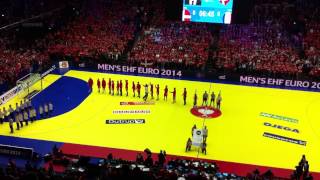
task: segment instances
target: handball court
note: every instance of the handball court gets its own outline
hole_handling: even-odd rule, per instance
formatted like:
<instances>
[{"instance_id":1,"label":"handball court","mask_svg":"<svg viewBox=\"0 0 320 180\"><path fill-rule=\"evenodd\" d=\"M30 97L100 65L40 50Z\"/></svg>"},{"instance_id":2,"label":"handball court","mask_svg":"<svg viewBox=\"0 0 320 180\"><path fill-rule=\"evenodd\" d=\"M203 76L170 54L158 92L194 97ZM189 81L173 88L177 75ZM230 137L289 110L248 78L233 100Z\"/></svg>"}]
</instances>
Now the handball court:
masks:
<instances>
[{"instance_id":1,"label":"handball court","mask_svg":"<svg viewBox=\"0 0 320 180\"><path fill-rule=\"evenodd\" d=\"M51 148L56 142L65 154L77 154L101 158L106 157L108 153L112 152L114 157L134 160L137 152L141 152L148 147L154 154L166 149L168 159L178 156L192 159L197 158L216 161L221 171L244 175L258 168L263 172L271 167L275 175L288 177L304 153L310 165L310 170L315 178L319 177L320 168L320 120L320 97L319 93L302 91L277 89L191 81L111 74L70 70L64 75L49 74L43 81L44 89L31 100L35 107L51 100L55 108L52 117L38 121L10 135L8 123L0 125L0 144L7 144L35 148L35 151L44 151ZM221 115L214 118L205 118L193 115L191 111L193 104L193 96L196 91L198 95L198 105L202 105L202 95L205 90L210 94L213 90L217 96L221 90L222 100ZM208 127L207 154L198 153L198 149L194 147L190 152L185 152L186 141L191 135L191 128L195 123L198 128L202 128L203 124ZM98 78L117 80L129 80L129 97L123 89L123 96L112 96L107 93L98 93L96 82ZM148 104L138 105L127 105L131 103L141 103L145 88L141 87L141 98L134 97L131 89L132 81L138 82L142 85L151 83L160 85L160 101L151 100L149 93ZM140 120L139 123L117 124L107 124L106 120ZM94 80L94 88L92 93L88 92L87 82L90 77ZM163 101L163 91L166 84L169 89L168 101ZM187 88L187 105L183 106L182 89ZM172 94L173 88L177 88L177 102L172 104ZM5 106L19 102L22 94L5 104ZM34 88L38 88L41 84L37 83Z\"/></svg>"}]
</instances>

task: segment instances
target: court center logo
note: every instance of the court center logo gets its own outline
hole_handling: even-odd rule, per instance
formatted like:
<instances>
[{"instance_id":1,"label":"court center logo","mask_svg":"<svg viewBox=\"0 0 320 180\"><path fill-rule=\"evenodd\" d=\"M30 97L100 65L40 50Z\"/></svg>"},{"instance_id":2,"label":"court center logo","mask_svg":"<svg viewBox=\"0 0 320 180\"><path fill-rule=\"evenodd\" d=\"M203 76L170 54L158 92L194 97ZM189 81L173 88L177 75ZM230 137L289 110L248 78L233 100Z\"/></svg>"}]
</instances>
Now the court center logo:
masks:
<instances>
[{"instance_id":1,"label":"court center logo","mask_svg":"<svg viewBox=\"0 0 320 180\"><path fill-rule=\"evenodd\" d=\"M218 109L212 108L214 107L201 106L199 107L193 107L190 111L192 114L198 117L203 118L216 118L220 116L222 114L220 110Z\"/></svg>"}]
</instances>

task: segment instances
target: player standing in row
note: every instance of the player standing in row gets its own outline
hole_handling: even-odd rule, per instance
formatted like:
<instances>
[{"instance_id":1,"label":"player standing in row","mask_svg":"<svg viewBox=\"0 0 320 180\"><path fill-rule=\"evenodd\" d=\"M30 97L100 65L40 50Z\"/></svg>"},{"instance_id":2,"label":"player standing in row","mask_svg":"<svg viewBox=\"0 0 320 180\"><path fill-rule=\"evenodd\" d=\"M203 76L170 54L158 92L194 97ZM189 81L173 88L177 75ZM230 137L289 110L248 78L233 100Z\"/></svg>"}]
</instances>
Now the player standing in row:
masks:
<instances>
[{"instance_id":1,"label":"player standing in row","mask_svg":"<svg viewBox=\"0 0 320 180\"><path fill-rule=\"evenodd\" d=\"M0 108L0 124L3 124L4 120L4 114Z\"/></svg>"},{"instance_id":2,"label":"player standing in row","mask_svg":"<svg viewBox=\"0 0 320 180\"><path fill-rule=\"evenodd\" d=\"M176 103L176 88L173 88L175 89L171 92L173 96L173 104Z\"/></svg>"},{"instance_id":3,"label":"player standing in row","mask_svg":"<svg viewBox=\"0 0 320 180\"><path fill-rule=\"evenodd\" d=\"M40 120L41 119L43 118L43 109L42 105L39 105L38 109L39 109Z\"/></svg>"},{"instance_id":4,"label":"player standing in row","mask_svg":"<svg viewBox=\"0 0 320 180\"><path fill-rule=\"evenodd\" d=\"M202 107L203 105L207 106L208 104L208 94L206 90L203 95L203 98Z\"/></svg>"},{"instance_id":5,"label":"player standing in row","mask_svg":"<svg viewBox=\"0 0 320 180\"><path fill-rule=\"evenodd\" d=\"M160 88L158 83L156 86L156 87L157 101L159 100L159 90Z\"/></svg>"},{"instance_id":6,"label":"player standing in row","mask_svg":"<svg viewBox=\"0 0 320 180\"><path fill-rule=\"evenodd\" d=\"M53 112L53 105L50 101L48 104L49 110L49 115L51 116Z\"/></svg>"},{"instance_id":7,"label":"player standing in row","mask_svg":"<svg viewBox=\"0 0 320 180\"><path fill-rule=\"evenodd\" d=\"M194 101L193 105L195 105L192 107L196 108L197 106L197 99L198 99L196 91L195 90L194 99L193 97Z\"/></svg>"},{"instance_id":8,"label":"player standing in row","mask_svg":"<svg viewBox=\"0 0 320 180\"><path fill-rule=\"evenodd\" d=\"M111 82L111 91L113 97L114 95L114 89L115 87L113 79Z\"/></svg>"},{"instance_id":9,"label":"player standing in row","mask_svg":"<svg viewBox=\"0 0 320 180\"><path fill-rule=\"evenodd\" d=\"M23 116L22 112L21 112L17 114L17 122L21 123L20 124L20 128L24 127L23 126Z\"/></svg>"},{"instance_id":10,"label":"player standing in row","mask_svg":"<svg viewBox=\"0 0 320 180\"><path fill-rule=\"evenodd\" d=\"M16 103L16 107L15 111L18 112L20 111L20 105L19 107L18 103Z\"/></svg>"},{"instance_id":11,"label":"player standing in row","mask_svg":"<svg viewBox=\"0 0 320 180\"><path fill-rule=\"evenodd\" d=\"M5 107L3 107L2 115L1 116L0 122L2 125L5 120L6 120L7 116L7 109L6 111Z\"/></svg>"},{"instance_id":12,"label":"player standing in row","mask_svg":"<svg viewBox=\"0 0 320 180\"><path fill-rule=\"evenodd\" d=\"M9 105L9 110L8 111L9 115L7 116L10 116L13 120L14 116L14 111L11 105Z\"/></svg>"},{"instance_id":13,"label":"player standing in row","mask_svg":"<svg viewBox=\"0 0 320 180\"><path fill-rule=\"evenodd\" d=\"M133 80L132 85L133 97L135 97L135 93L136 87L134 82Z\"/></svg>"},{"instance_id":14,"label":"player standing in row","mask_svg":"<svg viewBox=\"0 0 320 180\"><path fill-rule=\"evenodd\" d=\"M99 79L99 77L97 81L98 93L100 93L101 83Z\"/></svg>"},{"instance_id":15,"label":"player standing in row","mask_svg":"<svg viewBox=\"0 0 320 180\"><path fill-rule=\"evenodd\" d=\"M18 110L24 109L25 105L22 99L20 102L19 109ZM16 108L17 108L17 107L16 106ZM16 110L17 112L17 109Z\"/></svg>"},{"instance_id":16,"label":"player standing in row","mask_svg":"<svg viewBox=\"0 0 320 180\"><path fill-rule=\"evenodd\" d=\"M106 82L104 78L102 80L102 85L103 93L107 92L106 91L105 88L106 90Z\"/></svg>"},{"instance_id":17,"label":"player standing in row","mask_svg":"<svg viewBox=\"0 0 320 180\"><path fill-rule=\"evenodd\" d=\"M117 93L116 95L119 95L119 91L120 87L119 81L118 80L116 85Z\"/></svg>"},{"instance_id":18,"label":"player standing in row","mask_svg":"<svg viewBox=\"0 0 320 180\"><path fill-rule=\"evenodd\" d=\"M10 117L9 122L10 133L14 133L13 123L13 119L11 118Z\"/></svg>"},{"instance_id":19,"label":"player standing in row","mask_svg":"<svg viewBox=\"0 0 320 180\"><path fill-rule=\"evenodd\" d=\"M28 126L29 116L29 115L27 110L24 110L23 113L23 119L26 125Z\"/></svg>"},{"instance_id":20,"label":"player standing in row","mask_svg":"<svg viewBox=\"0 0 320 180\"><path fill-rule=\"evenodd\" d=\"M17 113L16 112L15 117L14 119L17 127L16 130L19 130L20 128L20 124L19 113ZM11 117L11 119L12 119L12 118ZM23 124L22 125L23 127Z\"/></svg>"},{"instance_id":21,"label":"player standing in row","mask_svg":"<svg viewBox=\"0 0 320 180\"><path fill-rule=\"evenodd\" d=\"M92 92L93 82L92 78L89 78L88 83L89 89L89 93L91 93Z\"/></svg>"},{"instance_id":22,"label":"player standing in row","mask_svg":"<svg viewBox=\"0 0 320 180\"><path fill-rule=\"evenodd\" d=\"M220 91L217 98L217 106L216 104L217 109L219 109L220 111L222 98L221 95L221 91Z\"/></svg>"},{"instance_id":23,"label":"player standing in row","mask_svg":"<svg viewBox=\"0 0 320 180\"><path fill-rule=\"evenodd\" d=\"M167 101L168 92L168 88L166 84L164 91L164 100Z\"/></svg>"},{"instance_id":24,"label":"player standing in row","mask_svg":"<svg viewBox=\"0 0 320 180\"><path fill-rule=\"evenodd\" d=\"M138 81L137 86L138 99L139 97L140 99L141 88L141 86Z\"/></svg>"},{"instance_id":25,"label":"player standing in row","mask_svg":"<svg viewBox=\"0 0 320 180\"><path fill-rule=\"evenodd\" d=\"M143 98L144 101L146 101L148 97L148 85L146 84L144 85L145 89L145 94Z\"/></svg>"},{"instance_id":26,"label":"player standing in row","mask_svg":"<svg viewBox=\"0 0 320 180\"><path fill-rule=\"evenodd\" d=\"M185 105L186 105L187 91L185 87L184 90L184 91L182 95L183 96L184 104Z\"/></svg>"},{"instance_id":27,"label":"player standing in row","mask_svg":"<svg viewBox=\"0 0 320 180\"><path fill-rule=\"evenodd\" d=\"M122 96L122 84L123 86L122 81L121 79L119 84L120 92L120 96Z\"/></svg>"},{"instance_id":28,"label":"player standing in row","mask_svg":"<svg viewBox=\"0 0 320 180\"><path fill-rule=\"evenodd\" d=\"M125 80L125 83L126 95L128 98L128 80Z\"/></svg>"},{"instance_id":29,"label":"player standing in row","mask_svg":"<svg viewBox=\"0 0 320 180\"><path fill-rule=\"evenodd\" d=\"M150 89L151 99L154 99L153 93L154 87L152 83L150 83Z\"/></svg>"},{"instance_id":30,"label":"player standing in row","mask_svg":"<svg viewBox=\"0 0 320 180\"><path fill-rule=\"evenodd\" d=\"M211 106L214 107L215 99L215 94L213 90L211 94L210 105L209 106L213 105Z\"/></svg>"},{"instance_id":31,"label":"player standing in row","mask_svg":"<svg viewBox=\"0 0 320 180\"><path fill-rule=\"evenodd\" d=\"M111 95L111 82L112 84L111 78L109 78L108 83L109 95Z\"/></svg>"},{"instance_id":32,"label":"player standing in row","mask_svg":"<svg viewBox=\"0 0 320 180\"><path fill-rule=\"evenodd\" d=\"M49 109L48 104L45 103L44 106L45 117L48 117L49 113Z\"/></svg>"},{"instance_id":33,"label":"player standing in row","mask_svg":"<svg viewBox=\"0 0 320 180\"><path fill-rule=\"evenodd\" d=\"M30 119L31 123L36 120L36 118L37 114L35 113L37 113L35 108L33 107L32 107L29 112L30 116Z\"/></svg>"}]
</instances>

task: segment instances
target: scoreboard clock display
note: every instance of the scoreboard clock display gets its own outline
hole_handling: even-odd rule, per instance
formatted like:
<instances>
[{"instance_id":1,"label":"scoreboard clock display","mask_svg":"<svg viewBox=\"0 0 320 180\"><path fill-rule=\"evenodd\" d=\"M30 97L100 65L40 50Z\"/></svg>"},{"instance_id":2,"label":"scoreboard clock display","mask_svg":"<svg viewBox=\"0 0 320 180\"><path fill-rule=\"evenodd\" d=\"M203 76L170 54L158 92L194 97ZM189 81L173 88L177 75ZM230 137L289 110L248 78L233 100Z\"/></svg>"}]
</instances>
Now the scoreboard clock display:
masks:
<instances>
[{"instance_id":1,"label":"scoreboard clock display","mask_svg":"<svg viewBox=\"0 0 320 180\"><path fill-rule=\"evenodd\" d=\"M231 22L233 4L233 0L183 0L183 4L182 21L191 22L200 22L213 23L230 24Z\"/></svg>"}]
</instances>

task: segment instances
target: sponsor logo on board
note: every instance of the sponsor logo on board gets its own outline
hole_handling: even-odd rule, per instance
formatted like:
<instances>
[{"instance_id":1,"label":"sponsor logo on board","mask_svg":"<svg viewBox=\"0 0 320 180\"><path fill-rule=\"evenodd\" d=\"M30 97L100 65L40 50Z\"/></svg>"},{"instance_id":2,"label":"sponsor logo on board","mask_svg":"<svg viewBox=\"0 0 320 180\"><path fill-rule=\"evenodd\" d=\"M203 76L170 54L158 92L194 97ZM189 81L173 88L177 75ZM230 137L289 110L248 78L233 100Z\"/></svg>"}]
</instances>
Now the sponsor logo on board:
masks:
<instances>
[{"instance_id":1,"label":"sponsor logo on board","mask_svg":"<svg viewBox=\"0 0 320 180\"><path fill-rule=\"evenodd\" d=\"M120 102L120 105L153 105L156 103L153 101L143 101L139 102Z\"/></svg>"},{"instance_id":2,"label":"sponsor logo on board","mask_svg":"<svg viewBox=\"0 0 320 180\"><path fill-rule=\"evenodd\" d=\"M287 137L274 134L270 133L264 132L263 136L269 138L277 140L286 142L295 144L299 145L306 146L307 142L302 140L295 139Z\"/></svg>"},{"instance_id":3,"label":"sponsor logo on board","mask_svg":"<svg viewBox=\"0 0 320 180\"><path fill-rule=\"evenodd\" d=\"M145 119L118 119L116 120L106 120L106 124L145 124Z\"/></svg>"},{"instance_id":4,"label":"sponsor logo on board","mask_svg":"<svg viewBox=\"0 0 320 180\"><path fill-rule=\"evenodd\" d=\"M113 110L113 114L150 114L151 112L151 110Z\"/></svg>"},{"instance_id":5,"label":"sponsor logo on board","mask_svg":"<svg viewBox=\"0 0 320 180\"><path fill-rule=\"evenodd\" d=\"M288 122L293 123L298 123L299 121L300 120L288 117L277 115L272 114L263 112L262 113L261 111L260 116L270 118L279 120Z\"/></svg>"},{"instance_id":6,"label":"sponsor logo on board","mask_svg":"<svg viewBox=\"0 0 320 180\"><path fill-rule=\"evenodd\" d=\"M283 130L296 133L300 133L298 129L292 128L286 126L275 124L270 123L268 122L264 122L264 126L270 127Z\"/></svg>"}]
</instances>

